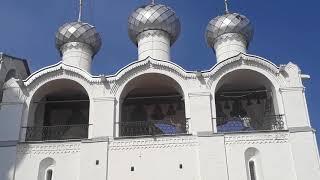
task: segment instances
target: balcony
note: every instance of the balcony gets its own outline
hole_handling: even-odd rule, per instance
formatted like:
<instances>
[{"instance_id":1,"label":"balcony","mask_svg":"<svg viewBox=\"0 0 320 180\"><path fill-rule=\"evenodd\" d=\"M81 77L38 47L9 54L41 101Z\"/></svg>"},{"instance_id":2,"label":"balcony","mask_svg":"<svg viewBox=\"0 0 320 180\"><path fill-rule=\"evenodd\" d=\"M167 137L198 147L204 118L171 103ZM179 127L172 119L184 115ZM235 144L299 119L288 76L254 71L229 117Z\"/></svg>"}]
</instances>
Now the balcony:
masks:
<instances>
[{"instance_id":1,"label":"balcony","mask_svg":"<svg viewBox=\"0 0 320 180\"><path fill-rule=\"evenodd\" d=\"M168 135L188 134L188 121L184 120L185 121L176 121L176 122L165 120L154 120L152 121L146 121L126 122L120 122L118 123L120 130L120 136L128 137L143 136Z\"/></svg>"},{"instance_id":2,"label":"balcony","mask_svg":"<svg viewBox=\"0 0 320 180\"><path fill-rule=\"evenodd\" d=\"M261 119L257 120L254 120L249 117L230 118L220 117L216 118L217 127L217 131L221 133L234 132L246 132L265 131L269 131L284 130L285 128L283 119L283 115L274 115L270 116L266 116Z\"/></svg>"},{"instance_id":3,"label":"balcony","mask_svg":"<svg viewBox=\"0 0 320 180\"><path fill-rule=\"evenodd\" d=\"M45 141L66 140L71 140L84 139L88 138L88 129L89 125L87 124L77 124L75 125L65 125L47 126L27 127L23 127L24 130L26 134L26 138L25 141Z\"/></svg>"}]
</instances>

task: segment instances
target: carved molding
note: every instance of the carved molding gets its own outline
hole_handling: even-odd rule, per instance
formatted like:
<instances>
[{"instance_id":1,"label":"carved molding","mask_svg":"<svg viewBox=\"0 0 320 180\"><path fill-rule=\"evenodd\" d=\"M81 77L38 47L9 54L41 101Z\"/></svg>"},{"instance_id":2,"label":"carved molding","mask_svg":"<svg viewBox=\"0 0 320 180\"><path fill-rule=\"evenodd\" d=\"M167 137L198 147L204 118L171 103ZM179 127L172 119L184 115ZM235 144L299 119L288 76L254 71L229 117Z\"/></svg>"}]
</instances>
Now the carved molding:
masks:
<instances>
[{"instance_id":1,"label":"carved molding","mask_svg":"<svg viewBox=\"0 0 320 180\"><path fill-rule=\"evenodd\" d=\"M216 38L212 45L210 46L215 47L216 47L221 44L228 41L236 40L241 42L247 47L249 43L247 42L245 37L241 34L237 33L228 33L223 35L222 35Z\"/></svg>"},{"instance_id":2,"label":"carved molding","mask_svg":"<svg viewBox=\"0 0 320 180\"><path fill-rule=\"evenodd\" d=\"M119 71L115 77L109 78L109 81L114 83L111 89L111 94L116 94L119 88L131 78L138 74L139 74L150 69L153 69L171 73L181 80L193 79L197 79L195 73L186 72L184 69L177 65L171 62L158 60L155 60L149 57L147 59L133 63L125 67Z\"/></svg>"},{"instance_id":3,"label":"carved molding","mask_svg":"<svg viewBox=\"0 0 320 180\"><path fill-rule=\"evenodd\" d=\"M50 144L46 143L48 144L19 144L17 147L17 153L20 154L25 154L23 155L29 154L38 155L43 154L47 155L60 154L72 154L80 152L80 143L64 143Z\"/></svg>"},{"instance_id":4,"label":"carved molding","mask_svg":"<svg viewBox=\"0 0 320 180\"><path fill-rule=\"evenodd\" d=\"M225 136L225 143L226 145L237 144L272 144L283 143L287 143L289 139L289 133L287 132L279 132L275 133L266 133L246 134L226 135Z\"/></svg>"},{"instance_id":5,"label":"carved molding","mask_svg":"<svg viewBox=\"0 0 320 180\"><path fill-rule=\"evenodd\" d=\"M64 64L63 62L59 62L59 63L54 65L43 68L29 76L26 80L23 81L23 86L28 87L26 88L30 91L38 87L40 84L54 80L64 75L71 78L81 79L82 80L89 83L102 83L101 78L92 76L87 72L81 69L68 65Z\"/></svg>"},{"instance_id":6,"label":"carved molding","mask_svg":"<svg viewBox=\"0 0 320 180\"><path fill-rule=\"evenodd\" d=\"M215 81L231 70L241 67L242 65L246 65L250 67L255 67L268 72L274 76L277 77L279 74L279 69L276 65L265 59L252 55L244 54L240 53L240 54L231 58L221 62L216 65L208 72L203 74L203 76L209 78L207 82L207 86L211 89L214 81Z\"/></svg>"},{"instance_id":7,"label":"carved molding","mask_svg":"<svg viewBox=\"0 0 320 180\"><path fill-rule=\"evenodd\" d=\"M149 149L163 149L174 148L187 147L191 147L198 146L199 143L195 137L185 137L177 138L179 137L175 137L173 138L161 138L153 139L149 138L143 139L115 140L110 143L110 150L113 151L125 151L130 150Z\"/></svg>"}]
</instances>

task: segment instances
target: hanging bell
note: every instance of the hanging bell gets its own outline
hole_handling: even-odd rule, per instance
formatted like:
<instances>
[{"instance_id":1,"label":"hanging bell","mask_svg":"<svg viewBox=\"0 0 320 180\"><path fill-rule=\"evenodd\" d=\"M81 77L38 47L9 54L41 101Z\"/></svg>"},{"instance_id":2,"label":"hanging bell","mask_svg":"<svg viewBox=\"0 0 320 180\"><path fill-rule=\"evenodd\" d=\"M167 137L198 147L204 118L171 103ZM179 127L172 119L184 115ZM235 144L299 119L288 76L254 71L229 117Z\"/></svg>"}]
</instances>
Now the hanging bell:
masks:
<instances>
[{"instance_id":1,"label":"hanging bell","mask_svg":"<svg viewBox=\"0 0 320 180\"><path fill-rule=\"evenodd\" d=\"M172 116L176 115L176 110L175 110L173 105L171 103L168 108L167 115L168 116Z\"/></svg>"},{"instance_id":2,"label":"hanging bell","mask_svg":"<svg viewBox=\"0 0 320 180\"><path fill-rule=\"evenodd\" d=\"M226 101L224 105L224 109L229 110L231 108L228 101Z\"/></svg>"},{"instance_id":3,"label":"hanging bell","mask_svg":"<svg viewBox=\"0 0 320 180\"><path fill-rule=\"evenodd\" d=\"M261 104L261 101L259 97L257 100L257 104Z\"/></svg>"},{"instance_id":4,"label":"hanging bell","mask_svg":"<svg viewBox=\"0 0 320 180\"><path fill-rule=\"evenodd\" d=\"M175 108L179 111L183 110L183 104L184 106L183 101L179 101L177 104L177 108Z\"/></svg>"},{"instance_id":5,"label":"hanging bell","mask_svg":"<svg viewBox=\"0 0 320 180\"><path fill-rule=\"evenodd\" d=\"M157 104L157 106L156 104L152 114L151 113L151 117L155 120L162 120L165 116L162 111L162 110L161 106Z\"/></svg>"},{"instance_id":6,"label":"hanging bell","mask_svg":"<svg viewBox=\"0 0 320 180\"><path fill-rule=\"evenodd\" d=\"M249 97L247 100L247 106L251 106L252 104L251 99Z\"/></svg>"}]
</instances>

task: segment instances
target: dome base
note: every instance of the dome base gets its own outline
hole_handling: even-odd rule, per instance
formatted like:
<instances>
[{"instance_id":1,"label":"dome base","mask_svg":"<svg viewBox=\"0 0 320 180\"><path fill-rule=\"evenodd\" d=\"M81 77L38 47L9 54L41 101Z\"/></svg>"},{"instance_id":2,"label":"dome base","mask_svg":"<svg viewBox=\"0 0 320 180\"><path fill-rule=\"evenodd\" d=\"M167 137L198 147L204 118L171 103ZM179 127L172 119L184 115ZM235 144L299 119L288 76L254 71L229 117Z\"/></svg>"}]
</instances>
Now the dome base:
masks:
<instances>
[{"instance_id":1,"label":"dome base","mask_svg":"<svg viewBox=\"0 0 320 180\"><path fill-rule=\"evenodd\" d=\"M80 68L90 73L93 53L90 46L86 44L78 42L71 42L63 45L60 50L61 50L62 56L62 60L65 64Z\"/></svg>"},{"instance_id":2,"label":"dome base","mask_svg":"<svg viewBox=\"0 0 320 180\"><path fill-rule=\"evenodd\" d=\"M221 35L216 41L214 44L214 48L217 60L218 63L232 57L236 56L241 53L246 53L247 51L247 44L248 44L245 39L241 34L233 33L229 33L227 34Z\"/></svg>"},{"instance_id":3,"label":"dome base","mask_svg":"<svg viewBox=\"0 0 320 180\"><path fill-rule=\"evenodd\" d=\"M139 60L143 60L149 57L154 58L152 59L165 60L170 61L170 38L169 34L163 31L159 30L149 30L139 34L138 38L137 36L138 42L138 58Z\"/></svg>"}]
</instances>

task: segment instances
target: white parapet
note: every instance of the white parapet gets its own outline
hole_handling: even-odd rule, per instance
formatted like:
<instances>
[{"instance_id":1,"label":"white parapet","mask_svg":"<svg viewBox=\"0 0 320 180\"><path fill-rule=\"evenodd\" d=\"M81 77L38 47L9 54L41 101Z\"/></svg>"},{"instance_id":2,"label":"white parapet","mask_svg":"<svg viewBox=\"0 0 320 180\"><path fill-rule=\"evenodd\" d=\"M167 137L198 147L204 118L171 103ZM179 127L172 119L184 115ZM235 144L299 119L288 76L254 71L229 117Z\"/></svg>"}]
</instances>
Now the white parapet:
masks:
<instances>
[{"instance_id":1,"label":"white parapet","mask_svg":"<svg viewBox=\"0 0 320 180\"><path fill-rule=\"evenodd\" d=\"M246 53L247 51L247 43L244 37L240 34L233 33L229 33L220 36L214 45L214 49L216 54L217 61L218 63L223 61L227 59L237 55L241 53Z\"/></svg>"},{"instance_id":2,"label":"white parapet","mask_svg":"<svg viewBox=\"0 0 320 180\"><path fill-rule=\"evenodd\" d=\"M148 57L159 60L165 60L170 61L170 39L169 34L163 31L157 30L147 30L149 31L142 32L138 37L138 60L142 60L147 58Z\"/></svg>"},{"instance_id":3,"label":"white parapet","mask_svg":"<svg viewBox=\"0 0 320 180\"><path fill-rule=\"evenodd\" d=\"M90 73L91 71L92 56L93 56L92 48L88 45L83 43L75 42L65 43L61 48L62 58L62 60L65 64L77 67L82 69Z\"/></svg>"}]
</instances>

